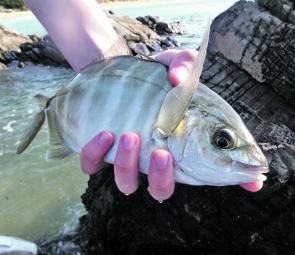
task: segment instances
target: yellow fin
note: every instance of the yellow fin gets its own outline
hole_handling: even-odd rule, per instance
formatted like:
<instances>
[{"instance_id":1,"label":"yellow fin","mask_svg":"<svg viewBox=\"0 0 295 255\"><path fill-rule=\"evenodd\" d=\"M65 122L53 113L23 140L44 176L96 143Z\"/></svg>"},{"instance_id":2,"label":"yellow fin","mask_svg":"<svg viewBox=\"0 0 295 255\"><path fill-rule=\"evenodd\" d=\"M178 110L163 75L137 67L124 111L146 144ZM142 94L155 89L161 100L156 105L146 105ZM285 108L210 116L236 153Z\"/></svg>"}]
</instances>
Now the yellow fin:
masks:
<instances>
[{"instance_id":1,"label":"yellow fin","mask_svg":"<svg viewBox=\"0 0 295 255\"><path fill-rule=\"evenodd\" d=\"M173 132L173 136L182 136L184 133L185 135L185 133L187 129L186 130L186 125L185 120L182 120Z\"/></svg>"}]
</instances>

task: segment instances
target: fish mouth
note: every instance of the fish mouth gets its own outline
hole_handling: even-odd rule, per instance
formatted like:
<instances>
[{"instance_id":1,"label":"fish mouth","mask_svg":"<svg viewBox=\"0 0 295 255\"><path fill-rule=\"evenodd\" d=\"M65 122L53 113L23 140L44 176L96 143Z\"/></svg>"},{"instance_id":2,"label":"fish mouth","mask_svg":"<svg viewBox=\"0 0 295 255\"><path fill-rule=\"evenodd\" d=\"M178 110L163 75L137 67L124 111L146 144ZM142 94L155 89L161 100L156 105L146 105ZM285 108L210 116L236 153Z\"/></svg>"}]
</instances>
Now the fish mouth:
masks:
<instances>
[{"instance_id":1,"label":"fish mouth","mask_svg":"<svg viewBox=\"0 0 295 255\"><path fill-rule=\"evenodd\" d=\"M246 173L251 176L257 181L265 181L267 178L264 174L269 172L269 170L268 166L263 165L261 166L253 165L249 165L241 162L235 161L233 161L232 165L234 169L240 172Z\"/></svg>"},{"instance_id":2,"label":"fish mouth","mask_svg":"<svg viewBox=\"0 0 295 255\"><path fill-rule=\"evenodd\" d=\"M269 170L268 167L264 166L250 165L236 161L232 161L232 166L228 169L227 174L231 175L232 172L237 174L234 180L227 181L223 180L218 182L218 176L216 180L207 180L201 179L193 175L190 170L185 167L180 165L179 162L174 161L176 171L175 172L175 177L177 182L192 185L205 185L218 186L237 185L243 183L253 182L258 181L264 181L268 178L264 174L270 171ZM244 179L244 181L237 181L238 178Z\"/></svg>"}]
</instances>

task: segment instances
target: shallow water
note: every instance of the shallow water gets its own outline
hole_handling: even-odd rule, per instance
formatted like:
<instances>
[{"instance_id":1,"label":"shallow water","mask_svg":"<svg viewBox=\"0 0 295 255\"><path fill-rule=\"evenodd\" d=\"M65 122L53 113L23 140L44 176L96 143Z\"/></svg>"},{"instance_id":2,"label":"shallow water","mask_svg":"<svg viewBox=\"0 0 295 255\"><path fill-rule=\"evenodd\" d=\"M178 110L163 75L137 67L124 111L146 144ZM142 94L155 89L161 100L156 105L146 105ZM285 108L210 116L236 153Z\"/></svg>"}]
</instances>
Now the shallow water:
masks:
<instances>
[{"instance_id":1,"label":"shallow water","mask_svg":"<svg viewBox=\"0 0 295 255\"><path fill-rule=\"evenodd\" d=\"M28 67L24 69L17 69L0 72L0 201L0 234L13 235L32 240L36 240L43 236L73 229L76 225L79 217L84 210L80 202L80 196L84 192L88 178L80 172L78 156L63 160L51 162L45 161L44 157L47 147L47 129L46 124L27 151L21 155L16 155L15 151L19 138L29 121L38 110L37 105L33 97L39 93L49 96L55 94L56 90L73 75L73 71L60 68L38 67ZM171 4L151 4L128 6L121 5L111 8L114 12L129 16L157 15L168 21L183 20L186 30L186 35L178 38L182 48L195 48L199 45L201 36L207 23L208 17L212 18L236 1L230 0L224 1L216 0L187 1ZM8 26L20 32L27 33L44 33L44 28L33 18L27 17L10 20L0 21L0 23Z\"/></svg>"},{"instance_id":2,"label":"shallow water","mask_svg":"<svg viewBox=\"0 0 295 255\"><path fill-rule=\"evenodd\" d=\"M34 95L40 93L50 96L54 94L57 88L63 84L73 75L73 71L60 68L31 67L23 69L4 71L0 72L0 155L0 233L20 236L31 239L65 230L74 226L77 219L76 213L80 214L82 206L78 202L85 188L87 179L80 171L77 156L69 159L51 162L46 162L44 158L47 147L47 129L46 124L27 151L21 155L15 155L15 149L21 135L29 121L38 110Z\"/></svg>"}]
</instances>

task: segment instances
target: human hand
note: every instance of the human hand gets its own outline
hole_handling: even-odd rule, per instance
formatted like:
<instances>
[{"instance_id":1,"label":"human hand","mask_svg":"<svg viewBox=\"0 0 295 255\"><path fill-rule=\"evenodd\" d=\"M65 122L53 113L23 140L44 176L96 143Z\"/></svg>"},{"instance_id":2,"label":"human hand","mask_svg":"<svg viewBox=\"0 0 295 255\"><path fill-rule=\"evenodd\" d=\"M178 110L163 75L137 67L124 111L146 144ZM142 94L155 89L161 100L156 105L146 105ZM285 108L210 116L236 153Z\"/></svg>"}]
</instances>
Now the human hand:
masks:
<instances>
[{"instance_id":1,"label":"human hand","mask_svg":"<svg viewBox=\"0 0 295 255\"><path fill-rule=\"evenodd\" d=\"M123 194L130 194L135 192L138 187L138 163L140 139L138 135L134 133L125 133L120 139L118 148L114 164L115 181L118 188ZM148 191L153 198L160 201L168 199L173 194L175 185L173 171L172 157L169 152L162 150L154 150L151 155L149 172L148 177L149 186ZM154 59L169 67L168 78L172 85L176 86L187 78L189 72L197 56L197 51L193 50L168 50L154 56ZM111 133L104 131L97 135L83 147L80 157L81 169L87 174L94 174L102 167L104 155L107 153L113 144L114 138ZM263 184L262 182L251 182L240 186L249 191L254 192L260 190Z\"/></svg>"}]
</instances>

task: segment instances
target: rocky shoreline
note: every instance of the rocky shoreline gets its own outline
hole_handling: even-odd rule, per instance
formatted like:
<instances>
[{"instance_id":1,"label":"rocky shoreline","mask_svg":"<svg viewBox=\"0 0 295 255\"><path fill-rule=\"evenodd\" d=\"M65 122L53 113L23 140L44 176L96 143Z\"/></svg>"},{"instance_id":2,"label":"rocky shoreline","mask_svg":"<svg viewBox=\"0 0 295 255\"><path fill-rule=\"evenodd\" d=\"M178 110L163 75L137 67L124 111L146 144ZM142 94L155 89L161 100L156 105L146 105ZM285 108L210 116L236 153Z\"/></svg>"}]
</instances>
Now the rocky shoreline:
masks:
<instances>
[{"instance_id":1,"label":"rocky shoreline","mask_svg":"<svg viewBox=\"0 0 295 255\"><path fill-rule=\"evenodd\" d=\"M181 22L169 23L164 22L157 17L150 16L140 17L135 19L125 16L119 16L110 11L107 13L116 31L126 40L129 47L134 55L140 53L148 55L164 50L168 48L173 48L180 45L170 36L174 34L180 34L184 31ZM41 37L34 35L29 36L18 34L5 28L0 25L0 69L13 68L21 68L27 66L27 65L38 64L49 66L60 66L69 68L69 65L63 56L48 36Z\"/></svg>"},{"instance_id":2,"label":"rocky shoreline","mask_svg":"<svg viewBox=\"0 0 295 255\"><path fill-rule=\"evenodd\" d=\"M226 99L240 115L265 152L269 162L271 171L262 191L255 193L249 193L238 187L195 187L177 184L175 193L172 198L160 204L148 196L146 176L141 176L141 185L136 193L126 197L117 190L111 165L90 178L86 192L82 196L82 201L88 213L81 217L79 227L74 233L39 241L39 254L86 254L126 254L131 255L144 254L187 254L250 255L254 254L271 255L295 255L295 105L294 101L295 85L295 6L291 0L258 0L254 2L241 0L215 19L211 28L210 43L201 79L206 85ZM129 17L120 22L121 17L113 17L114 27L127 40L130 47L134 42L140 50L142 43L150 53L169 46L161 46L161 40L156 33L153 18L146 17L142 22L146 24L143 34L138 32L137 21L130 27ZM32 44L40 42L30 38ZM153 41L161 48L154 48Z\"/></svg>"}]
</instances>

